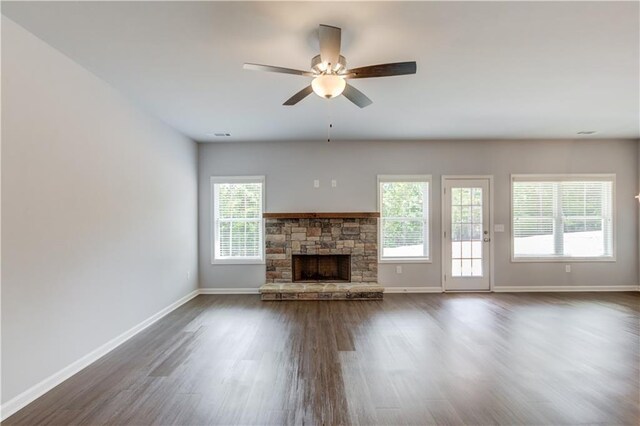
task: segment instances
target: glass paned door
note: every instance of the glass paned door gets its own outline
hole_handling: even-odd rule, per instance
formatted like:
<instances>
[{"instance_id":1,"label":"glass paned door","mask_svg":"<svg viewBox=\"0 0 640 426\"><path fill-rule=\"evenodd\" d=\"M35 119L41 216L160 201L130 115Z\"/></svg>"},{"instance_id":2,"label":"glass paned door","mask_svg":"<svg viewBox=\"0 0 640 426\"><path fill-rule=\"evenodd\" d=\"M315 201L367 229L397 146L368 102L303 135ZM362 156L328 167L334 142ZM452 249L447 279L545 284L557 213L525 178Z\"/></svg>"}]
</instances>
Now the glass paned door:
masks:
<instances>
[{"instance_id":1,"label":"glass paned door","mask_svg":"<svg viewBox=\"0 0 640 426\"><path fill-rule=\"evenodd\" d=\"M490 290L489 267L490 241L489 218L489 179L470 179L448 178L444 177L443 239L444 283L445 290Z\"/></svg>"}]
</instances>

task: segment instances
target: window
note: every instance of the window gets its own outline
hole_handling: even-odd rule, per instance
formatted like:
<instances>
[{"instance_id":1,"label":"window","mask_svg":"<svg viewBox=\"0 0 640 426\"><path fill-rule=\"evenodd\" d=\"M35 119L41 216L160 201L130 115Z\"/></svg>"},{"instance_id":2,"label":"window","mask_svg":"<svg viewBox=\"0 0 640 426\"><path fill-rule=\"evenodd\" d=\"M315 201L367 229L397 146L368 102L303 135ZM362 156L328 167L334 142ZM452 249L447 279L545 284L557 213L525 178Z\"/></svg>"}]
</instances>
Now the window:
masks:
<instances>
[{"instance_id":1,"label":"window","mask_svg":"<svg viewBox=\"0 0 640 426\"><path fill-rule=\"evenodd\" d=\"M615 175L567 175L563 176L529 175L512 175L512 260L614 260L614 220L613 215Z\"/></svg>"},{"instance_id":2,"label":"window","mask_svg":"<svg viewBox=\"0 0 640 426\"><path fill-rule=\"evenodd\" d=\"M380 228L379 232L380 238L380 260L392 262L405 261L430 261L429 243L430 227L429 217L431 176L378 176L379 194Z\"/></svg>"},{"instance_id":3,"label":"window","mask_svg":"<svg viewBox=\"0 0 640 426\"><path fill-rule=\"evenodd\" d=\"M264 177L211 177L213 220L212 228L213 234L212 263L263 263L263 198Z\"/></svg>"}]
</instances>

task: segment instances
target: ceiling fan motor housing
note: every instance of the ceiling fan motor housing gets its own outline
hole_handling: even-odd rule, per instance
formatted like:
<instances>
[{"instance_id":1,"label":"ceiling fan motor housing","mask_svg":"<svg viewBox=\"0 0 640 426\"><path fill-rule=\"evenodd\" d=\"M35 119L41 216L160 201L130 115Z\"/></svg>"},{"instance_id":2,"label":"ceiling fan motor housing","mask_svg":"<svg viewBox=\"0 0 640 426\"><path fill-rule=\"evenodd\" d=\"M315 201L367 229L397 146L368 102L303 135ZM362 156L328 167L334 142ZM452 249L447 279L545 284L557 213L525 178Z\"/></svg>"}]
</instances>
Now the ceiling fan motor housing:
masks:
<instances>
[{"instance_id":1,"label":"ceiling fan motor housing","mask_svg":"<svg viewBox=\"0 0 640 426\"><path fill-rule=\"evenodd\" d=\"M312 58L311 62L311 66L312 72L319 74L325 73L327 71L326 64L323 63L320 55L317 55ZM345 71L346 71L347 67L346 60L344 56L340 55L339 60L337 64L331 64L331 73L340 74Z\"/></svg>"}]
</instances>

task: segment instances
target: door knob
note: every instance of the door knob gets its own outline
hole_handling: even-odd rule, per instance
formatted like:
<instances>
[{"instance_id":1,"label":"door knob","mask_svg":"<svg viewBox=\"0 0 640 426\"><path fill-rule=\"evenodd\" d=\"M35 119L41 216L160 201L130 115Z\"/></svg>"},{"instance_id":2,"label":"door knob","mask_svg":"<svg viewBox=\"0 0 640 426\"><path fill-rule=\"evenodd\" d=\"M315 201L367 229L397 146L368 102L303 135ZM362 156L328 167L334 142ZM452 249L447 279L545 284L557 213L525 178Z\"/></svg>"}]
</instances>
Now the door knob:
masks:
<instances>
[{"instance_id":1,"label":"door knob","mask_svg":"<svg viewBox=\"0 0 640 426\"><path fill-rule=\"evenodd\" d=\"M489 242L492 240L490 238L486 237L484 238L484 242Z\"/></svg>"}]
</instances>

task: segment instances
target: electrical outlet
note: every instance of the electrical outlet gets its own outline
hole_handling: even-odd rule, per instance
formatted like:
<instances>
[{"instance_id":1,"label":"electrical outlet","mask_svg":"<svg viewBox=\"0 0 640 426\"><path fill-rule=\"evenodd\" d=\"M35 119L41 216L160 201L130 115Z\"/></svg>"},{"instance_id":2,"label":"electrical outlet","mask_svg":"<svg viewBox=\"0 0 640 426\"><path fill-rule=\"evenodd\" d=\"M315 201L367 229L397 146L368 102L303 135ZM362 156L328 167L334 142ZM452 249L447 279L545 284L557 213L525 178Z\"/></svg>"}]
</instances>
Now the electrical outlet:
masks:
<instances>
[{"instance_id":1,"label":"electrical outlet","mask_svg":"<svg viewBox=\"0 0 640 426\"><path fill-rule=\"evenodd\" d=\"M565 265L565 272L570 273L571 273L571 265Z\"/></svg>"},{"instance_id":2,"label":"electrical outlet","mask_svg":"<svg viewBox=\"0 0 640 426\"><path fill-rule=\"evenodd\" d=\"M331 185L333 188L337 187L337 180L333 179L332 181L331 179Z\"/></svg>"},{"instance_id":3,"label":"electrical outlet","mask_svg":"<svg viewBox=\"0 0 640 426\"><path fill-rule=\"evenodd\" d=\"M313 185L314 183L314 188L319 188L320 186L320 181L316 179L315 181L314 179Z\"/></svg>"},{"instance_id":4,"label":"electrical outlet","mask_svg":"<svg viewBox=\"0 0 640 426\"><path fill-rule=\"evenodd\" d=\"M403 270L402 271L402 266L396 266L396 273L398 274L402 274Z\"/></svg>"}]
</instances>

